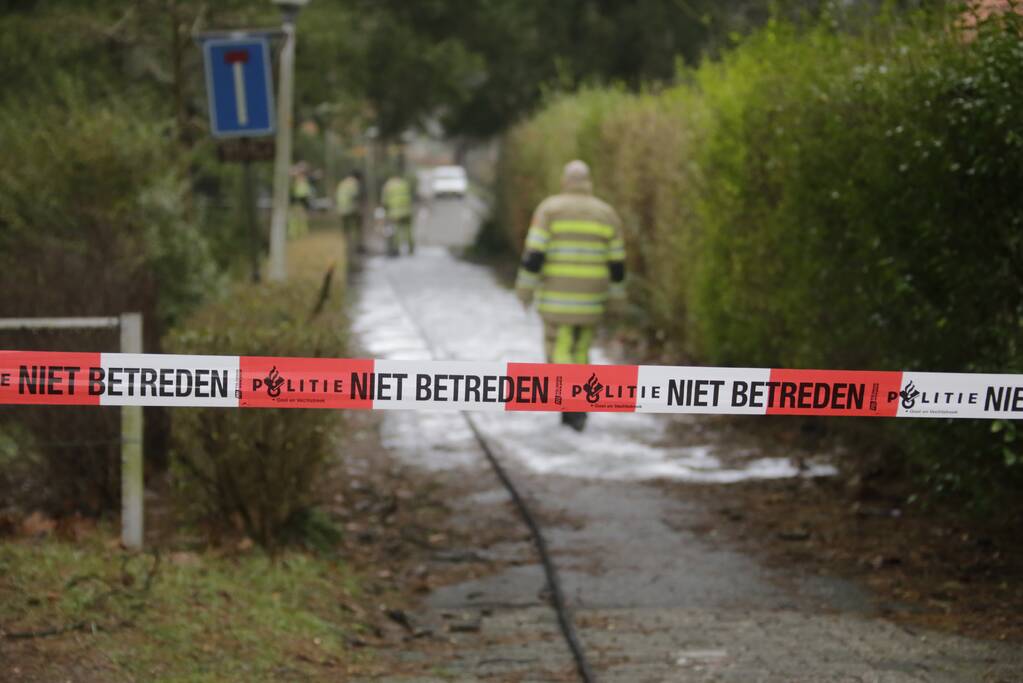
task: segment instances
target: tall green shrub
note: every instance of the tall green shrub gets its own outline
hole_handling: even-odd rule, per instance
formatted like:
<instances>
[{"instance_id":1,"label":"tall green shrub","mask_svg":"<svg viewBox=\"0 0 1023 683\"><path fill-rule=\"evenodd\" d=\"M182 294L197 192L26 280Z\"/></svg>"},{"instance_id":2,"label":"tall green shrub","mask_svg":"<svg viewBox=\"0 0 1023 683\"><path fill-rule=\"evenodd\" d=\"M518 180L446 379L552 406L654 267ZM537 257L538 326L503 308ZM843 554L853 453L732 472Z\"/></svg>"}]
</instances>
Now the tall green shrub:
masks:
<instances>
[{"instance_id":1,"label":"tall green shrub","mask_svg":"<svg viewBox=\"0 0 1023 683\"><path fill-rule=\"evenodd\" d=\"M75 94L8 104L0 114L0 141L5 157L0 175L0 286L6 294L0 304L2 315L108 315L127 310L142 310L157 340L160 328L198 302L210 285L212 273L203 235L184 218L185 190L165 128L139 117L128 105L96 105Z\"/></svg>"},{"instance_id":2,"label":"tall green shrub","mask_svg":"<svg viewBox=\"0 0 1023 683\"><path fill-rule=\"evenodd\" d=\"M521 247L534 209L544 197L559 190L561 169L570 160L580 158L592 164L595 156L603 153L599 143L600 129L604 119L629 97L618 90L589 89L572 96L562 95L553 98L550 105L530 120L512 129L506 136L498 170L498 208L501 222L517 249Z\"/></svg>"},{"instance_id":3,"label":"tall green shrub","mask_svg":"<svg viewBox=\"0 0 1023 683\"><path fill-rule=\"evenodd\" d=\"M771 27L717 66L701 69L701 82L715 126L702 156L709 183L701 205L704 245L691 303L704 358L713 363L779 366L1019 372L1023 302L1023 211L1021 138L1011 114L1023 107L1023 64L1017 28L988 25L974 42L965 45L954 31L901 28L883 42L816 31L806 36L783 35ZM959 422L891 425L889 431L936 490L964 492L975 506L994 507L1023 485L1014 437L1006 430L992 437L988 423Z\"/></svg>"},{"instance_id":4,"label":"tall green shrub","mask_svg":"<svg viewBox=\"0 0 1023 683\"><path fill-rule=\"evenodd\" d=\"M717 60L680 76L683 84L658 95L622 96L615 108L600 110L593 90L561 99L510 133L503 150L505 168L551 179L560 161L550 151L585 153L596 169L597 189L621 211L629 230L634 302L645 310L652 330L673 340L675 356L712 364L803 367L1019 372L1023 363L1023 158L1017 113L1023 108L1023 53L1018 16L983 26L972 41L932 16L909 20L884 18L842 34L830 23L803 30L774 21ZM876 427L879 438L900 448L935 489L965 492L976 505L993 507L1023 487L1020 445L1010 424L992 435L990 423L932 421ZM538 200L536 186L506 181L504 206L522 207ZM517 230L523 223L520 211L504 214Z\"/></svg>"},{"instance_id":5,"label":"tall green shrub","mask_svg":"<svg viewBox=\"0 0 1023 683\"><path fill-rule=\"evenodd\" d=\"M1019 41L994 35L967 47L942 32L899 32L889 44L878 46L861 39L816 32L806 38L767 31L737 51L722 67L704 69L700 75L715 125L703 158L710 183L701 208L706 245L694 300L708 357L717 362L805 365L840 362L850 366L921 367L944 370L1004 366L1006 346L1003 326L1019 315L1020 289L1012 265L1019 253L1020 200L1013 183L1023 167L1012 149L1018 144L1007 114L1023 100L1013 87L1023 73L1015 56ZM744 91L729 90L731 81L747 85Z\"/></svg>"},{"instance_id":6,"label":"tall green shrub","mask_svg":"<svg viewBox=\"0 0 1023 683\"><path fill-rule=\"evenodd\" d=\"M113 103L96 104L66 88L45 96L0 105L0 147L4 155L0 175L0 317L114 316L126 311L143 312L147 351L158 351L162 329L196 303L212 285L212 268L202 234L185 219L185 188L174 162L165 128L141 118L130 107ZM31 482L22 482L11 500L69 511L99 512L116 506L119 498L119 451L116 410L32 408L0 410L0 424L17 421L19 428L11 432L23 436L18 453L41 464ZM117 332L3 333L3 348L117 351ZM147 413L147 437L158 437L160 421L155 414Z\"/></svg>"},{"instance_id":7,"label":"tall green shrub","mask_svg":"<svg viewBox=\"0 0 1023 683\"><path fill-rule=\"evenodd\" d=\"M604 119L600 131L600 147L604 152L596 158L598 191L617 208L623 219L627 245L630 296L644 315L633 322L660 338L661 344L676 354L688 354L690 323L686 301L696 229L695 201L701 191L702 176L695 157L702 115L701 104L688 88L678 87L664 93L633 97Z\"/></svg>"}]
</instances>

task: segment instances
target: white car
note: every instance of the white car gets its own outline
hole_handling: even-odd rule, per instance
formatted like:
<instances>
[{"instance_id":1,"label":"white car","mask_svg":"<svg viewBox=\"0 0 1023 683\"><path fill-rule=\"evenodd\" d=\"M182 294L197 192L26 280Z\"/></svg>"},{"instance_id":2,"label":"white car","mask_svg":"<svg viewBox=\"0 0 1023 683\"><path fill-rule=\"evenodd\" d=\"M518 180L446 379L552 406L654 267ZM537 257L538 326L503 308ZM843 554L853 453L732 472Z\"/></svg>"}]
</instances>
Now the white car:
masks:
<instances>
[{"instance_id":1,"label":"white car","mask_svg":"<svg viewBox=\"0 0 1023 683\"><path fill-rule=\"evenodd\" d=\"M468 191L468 180L465 169L460 166L440 166L433 169L431 173L430 182L431 193L433 197L464 197Z\"/></svg>"}]
</instances>

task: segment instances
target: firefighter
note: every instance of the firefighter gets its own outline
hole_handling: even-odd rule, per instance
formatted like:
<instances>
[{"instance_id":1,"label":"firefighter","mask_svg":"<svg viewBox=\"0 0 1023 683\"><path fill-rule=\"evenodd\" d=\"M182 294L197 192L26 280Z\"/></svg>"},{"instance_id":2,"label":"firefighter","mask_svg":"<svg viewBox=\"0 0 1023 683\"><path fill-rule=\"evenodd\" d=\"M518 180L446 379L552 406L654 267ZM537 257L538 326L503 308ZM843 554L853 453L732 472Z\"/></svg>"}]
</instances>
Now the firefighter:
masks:
<instances>
[{"instance_id":1,"label":"firefighter","mask_svg":"<svg viewBox=\"0 0 1023 683\"><path fill-rule=\"evenodd\" d=\"M290 238L296 238L304 236L309 231L308 214L312 201L312 186L308 176L308 169L304 162L300 162L292 168L291 174L292 178L290 189L290 205L288 215L287 233Z\"/></svg>"},{"instance_id":2,"label":"firefighter","mask_svg":"<svg viewBox=\"0 0 1023 683\"><path fill-rule=\"evenodd\" d=\"M342 225L349 251L361 254L365 252L362 230L361 198L361 178L358 171L353 171L338 183L335 198L336 210L341 218Z\"/></svg>"},{"instance_id":3,"label":"firefighter","mask_svg":"<svg viewBox=\"0 0 1023 683\"><path fill-rule=\"evenodd\" d=\"M544 324L545 349L548 362L585 364L589 362L589 352L596 326L608 309L619 310L624 303L625 251L620 219L613 208L593 195L589 169L583 161L573 160L564 167L561 193L545 199L535 210L525 242L522 261L516 278L516 293L526 308L535 300ZM587 414L564 412L561 422L578 431L583 431Z\"/></svg>"},{"instance_id":4,"label":"firefighter","mask_svg":"<svg viewBox=\"0 0 1023 683\"><path fill-rule=\"evenodd\" d=\"M400 243L405 242L409 254L414 253L414 243L412 231L412 189L409 181L400 175L394 175L387 180L382 189L381 197L388 221L392 227L392 231L389 236L389 252L396 257L400 251Z\"/></svg>"}]
</instances>

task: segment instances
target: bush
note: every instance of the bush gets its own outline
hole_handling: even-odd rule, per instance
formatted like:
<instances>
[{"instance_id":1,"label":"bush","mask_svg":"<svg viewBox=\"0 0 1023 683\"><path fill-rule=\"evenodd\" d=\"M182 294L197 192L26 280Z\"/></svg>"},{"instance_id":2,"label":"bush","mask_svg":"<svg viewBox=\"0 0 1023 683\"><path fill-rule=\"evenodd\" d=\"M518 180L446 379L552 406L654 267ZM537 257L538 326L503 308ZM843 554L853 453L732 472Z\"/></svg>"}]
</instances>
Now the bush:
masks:
<instances>
[{"instance_id":1,"label":"bush","mask_svg":"<svg viewBox=\"0 0 1023 683\"><path fill-rule=\"evenodd\" d=\"M935 17L877 20L853 33L839 33L830 22L804 30L774 21L716 61L679 75L682 84L657 95L588 91L561 99L509 133L502 150L502 221L520 246L530 207L553 188L559 166L574 155L593 163L597 192L615 204L626 221L634 303L645 311L648 331L673 341L670 358L725 365L1010 372L1023 371L1023 192L1023 140L1012 114L1023 109L1023 53L1018 16L983 26L970 43ZM921 421L873 427L880 443L895 443L934 490L965 493L973 505L994 507L1016 495L1023 483L1016 432L1006 428L992 435L990 423Z\"/></svg>"},{"instance_id":2,"label":"bush","mask_svg":"<svg viewBox=\"0 0 1023 683\"><path fill-rule=\"evenodd\" d=\"M0 106L0 146L4 151L0 185L0 317L71 316L114 316L126 311L143 312L147 351L158 351L162 329L196 303L210 287L214 277L202 234L185 219L185 188L174 162L173 148L162 126L141 120L131 107L91 102L70 90ZM114 410L33 407L0 410L0 430L18 436L19 454L40 464L30 485L22 485L18 494L0 490L0 495L28 506L42 505L56 511L97 513L117 506L119 497L118 411ZM117 351L117 331L89 332L3 333L2 347L79 351ZM147 410L147 443L158 442L160 420Z\"/></svg>"},{"instance_id":3,"label":"bush","mask_svg":"<svg viewBox=\"0 0 1023 683\"><path fill-rule=\"evenodd\" d=\"M1023 200L1017 188L1023 180L1022 140L1009 113L1023 108L1023 65L1018 33L988 28L972 45L963 45L954 32L898 27L883 41L837 35L822 29L797 37L789 29L770 27L715 69L704 69L700 79L714 126L702 157L709 184L701 206L704 245L690 300L702 357L713 363L775 366L1019 372L1023 289ZM973 507L997 507L1023 486L1023 469L1003 456L1003 435L992 438L990 424L966 421L888 424L889 437L901 446L935 491L964 493Z\"/></svg>"},{"instance_id":4,"label":"bush","mask_svg":"<svg viewBox=\"0 0 1023 683\"><path fill-rule=\"evenodd\" d=\"M154 349L158 343L161 329L200 300L212 283L212 269L202 234L185 219L185 186L176 166L166 160L175 158L173 149L162 127L142 120L126 106L97 107L81 100L76 94L6 107L0 114L0 143L6 154L0 174L0 287L5 293L1 315L110 315L129 310L143 311Z\"/></svg>"},{"instance_id":5,"label":"bush","mask_svg":"<svg viewBox=\"0 0 1023 683\"><path fill-rule=\"evenodd\" d=\"M701 103L688 88L679 87L660 94L635 97L604 120L599 132L608 158L597 161L599 191L620 210L625 226L629 272L629 291L643 315L635 320L644 333L657 335L660 346L676 357L689 355L687 327L689 323L686 298L696 227L695 200L700 194L701 172L694 159L696 141L693 135L700 127Z\"/></svg>"},{"instance_id":6,"label":"bush","mask_svg":"<svg viewBox=\"0 0 1023 683\"><path fill-rule=\"evenodd\" d=\"M215 409L176 409L172 414L172 467L182 499L192 516L216 534L243 533L269 549L305 534L316 502L316 486L337 446L338 414L327 410L283 409L221 410ZM220 298L203 307L166 340L168 350L179 353L277 356L340 357L345 353L345 322L340 313L325 313L310 321L321 283L316 278L297 276L287 283L233 287Z\"/></svg>"},{"instance_id":7,"label":"bush","mask_svg":"<svg viewBox=\"0 0 1023 683\"><path fill-rule=\"evenodd\" d=\"M521 247L528 229L533 210L544 197L559 190L561 171L565 163L575 158L594 162L585 152L597 150L599 146L587 139L597 130L604 116L626 100L628 96L621 92L590 89L573 96L558 96L533 119L512 129L506 137L499 161L497 205L501 223L508 232L516 249Z\"/></svg>"},{"instance_id":8,"label":"bush","mask_svg":"<svg viewBox=\"0 0 1023 683\"><path fill-rule=\"evenodd\" d=\"M1023 96L1013 88L1023 77L1017 56L1018 42L993 36L967 48L943 33L902 31L887 45L817 32L802 38L769 31L742 48L718 73L706 73L702 81L715 124L702 160L711 181L702 206L705 246L693 301L706 345L702 352L713 361L811 366L839 362L851 367L924 368L936 370L1006 369L1008 342L1017 332L1022 290L1012 265L1018 258L1022 204L1015 186L1023 171L1019 156L1002 152L1019 144L1005 112L1023 105ZM748 85L738 93L726 84L732 80Z\"/></svg>"}]
</instances>

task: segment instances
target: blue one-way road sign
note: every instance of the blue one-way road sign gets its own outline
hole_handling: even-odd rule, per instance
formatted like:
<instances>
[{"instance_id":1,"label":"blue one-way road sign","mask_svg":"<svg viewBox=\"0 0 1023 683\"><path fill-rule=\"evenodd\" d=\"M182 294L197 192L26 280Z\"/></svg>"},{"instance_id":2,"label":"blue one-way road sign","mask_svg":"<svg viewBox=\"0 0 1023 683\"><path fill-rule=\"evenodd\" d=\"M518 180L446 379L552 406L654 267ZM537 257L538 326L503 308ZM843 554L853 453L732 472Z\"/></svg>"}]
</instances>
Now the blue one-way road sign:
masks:
<instances>
[{"instance_id":1,"label":"blue one-way road sign","mask_svg":"<svg viewBox=\"0 0 1023 683\"><path fill-rule=\"evenodd\" d=\"M268 40L261 38L242 38L238 39L212 39L204 41L203 46L212 136L217 137L253 137L274 134L273 100Z\"/></svg>"}]
</instances>

